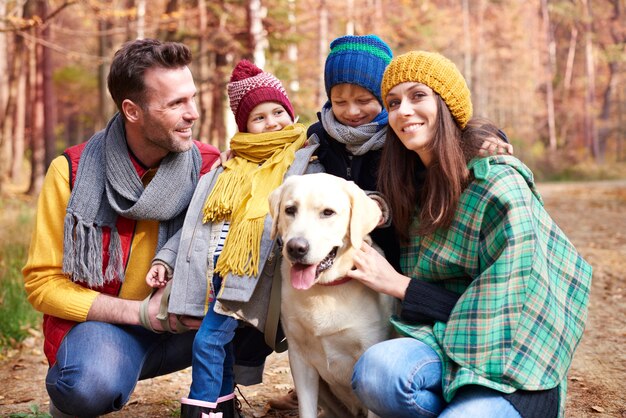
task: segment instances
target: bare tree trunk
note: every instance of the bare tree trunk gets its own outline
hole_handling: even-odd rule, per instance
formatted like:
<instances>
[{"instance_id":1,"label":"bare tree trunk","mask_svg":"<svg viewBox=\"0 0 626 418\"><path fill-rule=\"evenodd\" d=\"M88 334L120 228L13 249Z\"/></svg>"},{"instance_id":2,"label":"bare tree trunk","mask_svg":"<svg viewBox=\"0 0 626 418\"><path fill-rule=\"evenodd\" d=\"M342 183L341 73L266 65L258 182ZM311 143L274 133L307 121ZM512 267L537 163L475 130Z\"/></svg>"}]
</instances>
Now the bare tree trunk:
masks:
<instances>
[{"instance_id":1,"label":"bare tree trunk","mask_svg":"<svg viewBox=\"0 0 626 418\"><path fill-rule=\"evenodd\" d=\"M346 0L347 17L346 22L346 32L344 32L348 35L354 35L355 31L354 0Z\"/></svg>"},{"instance_id":2,"label":"bare tree trunk","mask_svg":"<svg viewBox=\"0 0 626 418\"><path fill-rule=\"evenodd\" d=\"M287 52L287 59L289 63L289 82L288 86L290 91L289 93L297 93L299 90L299 79L297 70L298 54L298 46L294 41L288 45ZM288 19L290 23L289 31L292 36L296 36L297 32L296 4L295 0L288 0Z\"/></svg>"},{"instance_id":3,"label":"bare tree trunk","mask_svg":"<svg viewBox=\"0 0 626 418\"><path fill-rule=\"evenodd\" d=\"M618 90L617 99L617 111L618 119L617 123L620 128L617 133L616 156L616 161L621 162L626 161L626 156L624 144L624 124L626 121L624 121L624 114L623 103L625 98L621 96L621 91Z\"/></svg>"},{"instance_id":4,"label":"bare tree trunk","mask_svg":"<svg viewBox=\"0 0 626 418\"><path fill-rule=\"evenodd\" d=\"M265 52L268 43L263 26L262 17L264 13L264 9L261 5L261 0L249 0L248 3L247 13L248 21L248 33L250 49L252 53L254 63L259 67L263 69L266 65Z\"/></svg>"},{"instance_id":5,"label":"bare tree trunk","mask_svg":"<svg viewBox=\"0 0 626 418\"><path fill-rule=\"evenodd\" d=\"M96 130L103 129L112 112L112 106L107 87L107 79L109 63L105 61L99 65L98 70L99 111L95 123ZM98 38L98 52L100 57L108 57L112 46L111 36L108 31L113 27L107 18L100 18L98 21L99 28L101 32Z\"/></svg>"},{"instance_id":6,"label":"bare tree trunk","mask_svg":"<svg viewBox=\"0 0 626 418\"><path fill-rule=\"evenodd\" d=\"M5 134L4 125L10 116L8 112L9 102L10 79L7 65L8 61L8 39L5 32L0 32L0 193L9 171L10 157L10 137ZM7 0L0 0L0 16L7 16Z\"/></svg>"},{"instance_id":7,"label":"bare tree trunk","mask_svg":"<svg viewBox=\"0 0 626 418\"><path fill-rule=\"evenodd\" d=\"M565 73L564 80L564 91L569 92L571 88L572 78L573 73L576 50L578 31L577 26L573 25L570 31L570 41L568 51Z\"/></svg>"},{"instance_id":8,"label":"bare tree trunk","mask_svg":"<svg viewBox=\"0 0 626 418\"><path fill-rule=\"evenodd\" d=\"M8 42L6 32L0 31L0 125L5 118L8 102L9 82L9 78L7 65L8 61ZM0 0L0 16L7 16L7 0ZM0 135L0 143L3 138Z\"/></svg>"},{"instance_id":9,"label":"bare tree trunk","mask_svg":"<svg viewBox=\"0 0 626 418\"><path fill-rule=\"evenodd\" d=\"M167 41L172 41L175 39L176 31L176 25L168 22L160 25L159 30L159 37ZM178 10L178 0L168 0L166 4L165 13L169 17L173 16L174 12ZM201 28L201 30L206 30L206 28Z\"/></svg>"},{"instance_id":10,"label":"bare tree trunk","mask_svg":"<svg viewBox=\"0 0 626 418\"><path fill-rule=\"evenodd\" d=\"M146 4L146 0L136 0L137 14L137 30L136 28L137 39L145 39L145 24Z\"/></svg>"},{"instance_id":11,"label":"bare tree trunk","mask_svg":"<svg viewBox=\"0 0 626 418\"><path fill-rule=\"evenodd\" d=\"M541 6L543 21L543 28L547 50L547 56L544 68L545 69L546 102L548 129L548 146L550 151L554 152L557 148L557 142L555 124L554 95L553 88L554 70L556 63L556 46L552 32L548 7L548 0L541 0Z\"/></svg>"},{"instance_id":12,"label":"bare tree trunk","mask_svg":"<svg viewBox=\"0 0 626 418\"><path fill-rule=\"evenodd\" d=\"M472 73L472 48L470 26L470 18L471 16L469 6L469 0L462 0L463 33L464 53L464 66L463 73L468 83L468 88L472 89L473 74Z\"/></svg>"},{"instance_id":13,"label":"bare tree trunk","mask_svg":"<svg viewBox=\"0 0 626 418\"><path fill-rule=\"evenodd\" d=\"M316 94L316 102L319 109L324 104L326 95L325 91L324 76L324 72L325 62L328 51L328 13L326 0L319 0L319 25L318 40L319 38L318 63L320 68L318 82L318 86Z\"/></svg>"},{"instance_id":14,"label":"bare tree trunk","mask_svg":"<svg viewBox=\"0 0 626 418\"><path fill-rule=\"evenodd\" d=\"M584 12L585 38L585 56L586 68L587 86L585 98L585 104L584 121L586 141L595 159L598 163L602 163L604 156L600 154L598 143L598 136L594 121L595 117L595 67L593 53L593 43L592 39L593 33L590 0L582 0Z\"/></svg>"},{"instance_id":15,"label":"bare tree trunk","mask_svg":"<svg viewBox=\"0 0 626 418\"><path fill-rule=\"evenodd\" d=\"M15 183L21 183L24 172L24 160L26 144L26 133L25 129L26 125L27 93L27 87L28 69L27 62L28 52L21 49L20 53L16 51L16 58L17 70L16 74L17 78L17 82L15 100L15 107L13 131L13 154L11 172L11 177Z\"/></svg>"},{"instance_id":16,"label":"bare tree trunk","mask_svg":"<svg viewBox=\"0 0 626 418\"><path fill-rule=\"evenodd\" d=\"M600 155L605 156L607 142L614 129L611 120L611 112L613 96L617 86L619 66L619 62L613 61L608 64L609 75L608 73L608 81L602 97L603 98L602 109L599 116L598 143L598 148Z\"/></svg>"},{"instance_id":17,"label":"bare tree trunk","mask_svg":"<svg viewBox=\"0 0 626 418\"><path fill-rule=\"evenodd\" d=\"M35 195L39 193L43 182L45 167L44 117L43 84L42 51L43 47L32 42L30 46L29 63L29 87L31 102L31 122L30 131L32 156L31 161L32 167L30 185L28 190L28 194ZM33 33L33 39L36 39L36 34ZM28 0L27 5L33 3ZM35 32L34 28L31 32Z\"/></svg>"},{"instance_id":18,"label":"bare tree trunk","mask_svg":"<svg viewBox=\"0 0 626 418\"><path fill-rule=\"evenodd\" d=\"M210 58L208 34L209 28L206 4L205 0L198 0L198 6L197 4L199 25L198 56L196 60L197 66L198 94L198 100L200 117L199 121L198 140L207 143L210 141L210 133L212 113L211 104L212 99L211 80L211 71L209 59Z\"/></svg>"},{"instance_id":19,"label":"bare tree trunk","mask_svg":"<svg viewBox=\"0 0 626 418\"><path fill-rule=\"evenodd\" d=\"M568 103L571 93L572 80L577 43L578 31L577 27L573 23L570 33L570 39L564 75L562 96L561 99L561 103ZM570 117L565 116L560 118L560 132L558 136L562 141L561 147L567 147L568 130L570 125Z\"/></svg>"},{"instance_id":20,"label":"bare tree trunk","mask_svg":"<svg viewBox=\"0 0 626 418\"><path fill-rule=\"evenodd\" d=\"M57 155L56 144L56 139L54 134L55 118L55 102L52 83L52 65L50 57L50 49L43 44L40 48L41 54L42 85L43 103L44 130L45 154L45 167L47 168ZM50 41L50 25L46 23L40 32L40 36L43 41ZM39 5L40 16L44 17L48 15L48 0L40 0Z\"/></svg>"},{"instance_id":21,"label":"bare tree trunk","mask_svg":"<svg viewBox=\"0 0 626 418\"><path fill-rule=\"evenodd\" d=\"M598 133L598 143L600 155L606 155L606 148L608 140L614 132L621 136L619 132L620 125L615 125L611 118L612 114L612 109L613 97L618 89L618 82L620 71L620 63L618 59L612 58L607 54L609 56L608 69L608 80L603 95L603 101L599 118L600 126ZM619 0L612 1L613 6L613 15L610 22L611 45L623 45L626 41L626 32L623 28L624 12ZM604 48L608 47L605 43Z\"/></svg>"},{"instance_id":22,"label":"bare tree trunk","mask_svg":"<svg viewBox=\"0 0 626 418\"><path fill-rule=\"evenodd\" d=\"M485 86L484 78L487 76L483 68L485 58L484 53L481 48L477 48L474 59L475 59L472 75L471 83L475 97L474 101L475 115L485 111L486 103L488 103L488 95ZM486 5L486 0L478 0L478 5L476 14L477 22L475 31L476 33L476 45L485 45L484 34L484 21Z\"/></svg>"},{"instance_id":23,"label":"bare tree trunk","mask_svg":"<svg viewBox=\"0 0 626 418\"><path fill-rule=\"evenodd\" d=\"M224 101L224 93L227 84L224 70L227 64L227 60L226 55L219 52L215 54L215 63L212 105L212 113L213 117L210 135L211 135L211 143L220 149L226 149L226 143L228 139L226 133L226 107Z\"/></svg>"}]
</instances>

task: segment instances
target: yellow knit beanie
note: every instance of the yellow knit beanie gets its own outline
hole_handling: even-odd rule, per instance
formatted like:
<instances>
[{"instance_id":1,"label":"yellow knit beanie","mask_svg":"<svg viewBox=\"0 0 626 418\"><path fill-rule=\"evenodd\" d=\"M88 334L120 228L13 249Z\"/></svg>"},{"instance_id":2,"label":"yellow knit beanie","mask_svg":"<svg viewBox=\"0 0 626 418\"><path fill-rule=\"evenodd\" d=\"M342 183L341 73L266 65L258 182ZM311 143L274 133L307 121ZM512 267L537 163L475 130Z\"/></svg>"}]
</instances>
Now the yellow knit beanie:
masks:
<instances>
[{"instance_id":1,"label":"yellow knit beanie","mask_svg":"<svg viewBox=\"0 0 626 418\"><path fill-rule=\"evenodd\" d=\"M390 89L403 82L418 82L428 86L442 97L458 125L463 129L472 116L473 109L470 92L464 78L454 63L440 54L423 51L412 51L393 58L384 73L381 85L382 100L386 107L386 97Z\"/></svg>"}]
</instances>

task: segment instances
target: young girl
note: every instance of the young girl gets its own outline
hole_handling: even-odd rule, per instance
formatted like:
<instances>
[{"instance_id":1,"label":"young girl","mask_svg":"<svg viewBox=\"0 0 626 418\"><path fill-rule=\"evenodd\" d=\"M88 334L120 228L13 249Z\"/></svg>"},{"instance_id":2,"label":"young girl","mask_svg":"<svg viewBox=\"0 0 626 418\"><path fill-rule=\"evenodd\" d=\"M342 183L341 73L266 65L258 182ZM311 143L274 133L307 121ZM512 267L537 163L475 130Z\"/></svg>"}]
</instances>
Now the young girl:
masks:
<instances>
[{"instance_id":1,"label":"young girl","mask_svg":"<svg viewBox=\"0 0 626 418\"><path fill-rule=\"evenodd\" d=\"M268 197L270 192L282 183L284 175L304 173L316 144L302 149L306 139L304 125L294 123L293 108L279 80L244 59L234 68L228 88L230 103L239 131L232 139L230 144L235 156L220 167L203 176L192 199L179 240L172 240L158 253L153 267L146 277L147 282L155 286L163 285L163 270L174 271L169 306L170 313L204 318L194 340L192 367L192 381L189 396L181 400L181 417L200 417L202 413L221 412L224 417L236 416L234 404L234 371L233 338L240 319L263 331L277 254L274 243L269 237Z\"/></svg>"},{"instance_id":2,"label":"young girl","mask_svg":"<svg viewBox=\"0 0 626 418\"><path fill-rule=\"evenodd\" d=\"M486 137L498 131L491 123L472 119L472 104L465 80L452 62L439 54L415 51L394 58L385 71L382 83L382 96L389 115L389 135L381 157L378 187L389 199L395 229L402 242L401 274L367 244L358 253L350 276L377 290L398 297L402 302L401 314L392 320L398 332L407 337L391 340L372 346L357 362L353 376L353 389L368 408L383 417L555 417L564 414L566 375L584 328L592 270L545 211L528 167L512 156L480 157L480 147Z\"/></svg>"}]
</instances>

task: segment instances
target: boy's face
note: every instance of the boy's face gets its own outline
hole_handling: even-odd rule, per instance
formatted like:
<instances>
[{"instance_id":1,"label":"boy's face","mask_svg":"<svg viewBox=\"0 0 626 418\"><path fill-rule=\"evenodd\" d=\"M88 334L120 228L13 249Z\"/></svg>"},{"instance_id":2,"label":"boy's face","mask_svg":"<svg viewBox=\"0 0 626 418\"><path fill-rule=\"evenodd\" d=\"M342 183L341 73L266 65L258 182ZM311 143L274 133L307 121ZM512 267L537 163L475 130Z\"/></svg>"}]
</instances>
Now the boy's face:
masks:
<instances>
[{"instance_id":1,"label":"boy's face","mask_svg":"<svg viewBox=\"0 0 626 418\"><path fill-rule=\"evenodd\" d=\"M259 133L276 131L280 131L285 127L294 124L289 114L283 106L274 102L263 102L253 108L248 117L247 124L247 133Z\"/></svg>"},{"instance_id":2,"label":"boy's face","mask_svg":"<svg viewBox=\"0 0 626 418\"><path fill-rule=\"evenodd\" d=\"M348 126L355 127L371 122L382 110L382 106L373 94L364 88L355 84L343 83L332 87L330 93L330 99L333 113L338 121L343 124Z\"/></svg>"}]
</instances>

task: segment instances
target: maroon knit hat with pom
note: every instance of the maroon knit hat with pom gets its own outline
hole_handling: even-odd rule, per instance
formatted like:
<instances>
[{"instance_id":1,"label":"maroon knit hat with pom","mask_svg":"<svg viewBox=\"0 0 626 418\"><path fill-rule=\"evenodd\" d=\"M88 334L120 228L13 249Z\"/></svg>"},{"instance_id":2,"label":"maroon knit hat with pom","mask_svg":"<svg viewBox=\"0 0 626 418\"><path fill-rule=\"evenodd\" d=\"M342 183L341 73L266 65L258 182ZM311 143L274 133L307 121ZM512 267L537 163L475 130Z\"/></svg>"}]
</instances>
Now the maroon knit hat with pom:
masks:
<instances>
[{"instance_id":1,"label":"maroon knit hat with pom","mask_svg":"<svg viewBox=\"0 0 626 418\"><path fill-rule=\"evenodd\" d=\"M292 120L294 120L294 111L286 92L281 83L276 77L269 73L263 71L246 59L240 61L233 70L227 89L229 97L230 106L235 118L239 131L242 132L247 132L247 122L250 112L259 104L265 102L275 102L281 104L289 114Z\"/></svg>"}]
</instances>

